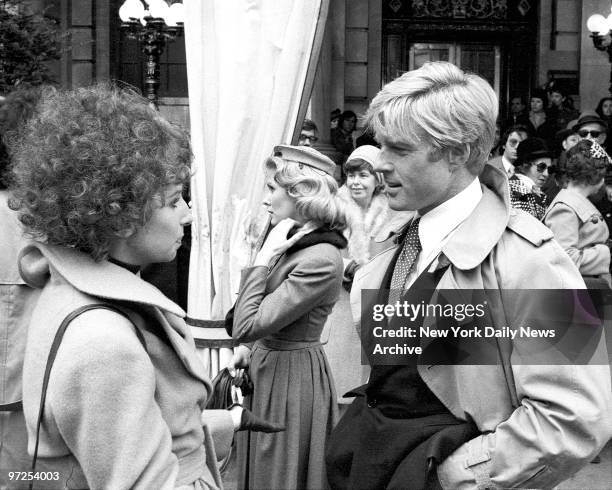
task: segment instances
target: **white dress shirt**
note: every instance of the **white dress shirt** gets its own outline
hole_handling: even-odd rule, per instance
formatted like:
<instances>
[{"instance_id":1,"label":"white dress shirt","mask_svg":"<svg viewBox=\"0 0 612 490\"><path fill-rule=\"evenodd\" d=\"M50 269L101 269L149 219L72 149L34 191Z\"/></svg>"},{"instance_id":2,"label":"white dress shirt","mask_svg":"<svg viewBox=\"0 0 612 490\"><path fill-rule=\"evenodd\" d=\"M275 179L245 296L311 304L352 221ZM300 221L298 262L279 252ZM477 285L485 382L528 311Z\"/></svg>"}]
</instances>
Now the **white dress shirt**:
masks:
<instances>
[{"instance_id":1,"label":"white dress shirt","mask_svg":"<svg viewBox=\"0 0 612 490\"><path fill-rule=\"evenodd\" d=\"M482 190L477 176L472 183L459 193L422 216L419 225L419 237L422 249L416 261L416 265L408 276L406 283L406 290L414 282L423 271L440 253L443 246L457 228L473 211L482 198Z\"/></svg>"},{"instance_id":2,"label":"white dress shirt","mask_svg":"<svg viewBox=\"0 0 612 490\"><path fill-rule=\"evenodd\" d=\"M504 168L506 172L509 177L515 174L515 166L504 156L506 155L502 155L502 163Z\"/></svg>"}]
</instances>

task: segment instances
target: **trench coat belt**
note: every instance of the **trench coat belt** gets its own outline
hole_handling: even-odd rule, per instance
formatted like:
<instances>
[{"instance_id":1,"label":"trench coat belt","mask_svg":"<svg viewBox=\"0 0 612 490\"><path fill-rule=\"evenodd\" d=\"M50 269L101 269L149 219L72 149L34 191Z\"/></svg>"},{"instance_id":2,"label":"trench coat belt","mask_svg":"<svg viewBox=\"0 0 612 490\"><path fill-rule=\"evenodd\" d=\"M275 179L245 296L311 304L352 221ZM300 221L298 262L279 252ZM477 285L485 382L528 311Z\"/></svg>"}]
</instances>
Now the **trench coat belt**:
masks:
<instances>
[{"instance_id":1,"label":"trench coat belt","mask_svg":"<svg viewBox=\"0 0 612 490\"><path fill-rule=\"evenodd\" d=\"M285 351L307 349L324 345L321 341L299 341L285 340L273 338L265 338L258 340L255 344L255 346L268 350L278 350Z\"/></svg>"}]
</instances>

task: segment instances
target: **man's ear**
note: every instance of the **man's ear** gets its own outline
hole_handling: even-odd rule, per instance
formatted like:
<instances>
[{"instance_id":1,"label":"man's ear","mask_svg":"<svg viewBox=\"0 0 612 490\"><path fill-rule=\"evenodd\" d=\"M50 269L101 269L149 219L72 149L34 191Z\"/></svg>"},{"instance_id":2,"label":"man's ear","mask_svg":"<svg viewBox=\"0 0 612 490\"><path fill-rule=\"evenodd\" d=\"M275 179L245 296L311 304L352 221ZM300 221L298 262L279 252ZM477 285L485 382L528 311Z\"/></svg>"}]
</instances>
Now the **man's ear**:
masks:
<instances>
[{"instance_id":1,"label":"man's ear","mask_svg":"<svg viewBox=\"0 0 612 490\"><path fill-rule=\"evenodd\" d=\"M471 151L470 144L464 144L459 146L448 149L448 159L449 163L453 166L465 166L469 159Z\"/></svg>"}]
</instances>

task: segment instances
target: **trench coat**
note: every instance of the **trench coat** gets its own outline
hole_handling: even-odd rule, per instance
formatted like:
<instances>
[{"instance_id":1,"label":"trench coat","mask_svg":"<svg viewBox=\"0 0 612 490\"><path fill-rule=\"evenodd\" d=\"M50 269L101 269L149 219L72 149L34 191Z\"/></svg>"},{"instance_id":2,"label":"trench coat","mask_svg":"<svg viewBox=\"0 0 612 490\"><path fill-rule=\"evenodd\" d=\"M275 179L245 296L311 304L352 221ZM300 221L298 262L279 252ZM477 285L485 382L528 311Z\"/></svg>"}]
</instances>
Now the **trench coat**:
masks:
<instances>
[{"instance_id":1,"label":"trench coat","mask_svg":"<svg viewBox=\"0 0 612 490\"><path fill-rule=\"evenodd\" d=\"M610 249L606 243L609 237L608 227L603 216L591 201L585 197L569 189L562 189L551 203L544 216L544 223L553 231L555 238L565 250L574 262L583 276L594 276L601 277L610 283L609 269L610 265Z\"/></svg>"},{"instance_id":2,"label":"trench coat","mask_svg":"<svg viewBox=\"0 0 612 490\"><path fill-rule=\"evenodd\" d=\"M418 374L450 412L461 420L473 420L481 434L461 446L437 467L438 477L443 489L551 488L569 477L594 458L612 435L612 409L610 372L603 334L594 353L599 362L588 365L527 365L518 361L522 352L530 347L527 339L518 339L502 343L503 360L497 365L418 365ZM444 245L431 270L448 266L436 289L476 289L499 290L499 302L491 306L493 327L505 326L523 314L526 305L512 303L505 290L528 289L585 289L584 282L575 266L545 226L523 211L511 209L507 179L500 170L488 165L481 175L483 197L475 209ZM378 288L397 248L397 244L375 257L356 273L350 301L354 318L359 325L361 290Z\"/></svg>"}]
</instances>

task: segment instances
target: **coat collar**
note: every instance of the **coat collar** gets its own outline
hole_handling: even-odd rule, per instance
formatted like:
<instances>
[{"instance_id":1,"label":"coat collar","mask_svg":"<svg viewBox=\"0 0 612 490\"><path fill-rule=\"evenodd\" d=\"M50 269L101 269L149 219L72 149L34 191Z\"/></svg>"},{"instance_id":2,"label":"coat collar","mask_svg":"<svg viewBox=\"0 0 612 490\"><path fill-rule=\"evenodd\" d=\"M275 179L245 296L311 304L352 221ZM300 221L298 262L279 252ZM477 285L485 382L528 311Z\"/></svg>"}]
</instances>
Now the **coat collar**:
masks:
<instances>
[{"instance_id":1,"label":"coat collar","mask_svg":"<svg viewBox=\"0 0 612 490\"><path fill-rule=\"evenodd\" d=\"M443 247L442 252L455 267L462 270L469 270L476 267L485 260L501 237L508 224L510 213L510 200L507 176L499 169L491 165L486 165L480 177L483 196L475 209L457 229Z\"/></svg>"},{"instance_id":2,"label":"coat collar","mask_svg":"<svg viewBox=\"0 0 612 490\"><path fill-rule=\"evenodd\" d=\"M482 199L471 214L457 228L442 249L442 254L457 268L463 270L469 270L474 268L484 261L501 237L508 224L511 210L507 175L503 171L492 165L487 164L479 176L483 193ZM388 236L394 236L397 243L406 227L405 222Z\"/></svg>"},{"instance_id":3,"label":"coat collar","mask_svg":"<svg viewBox=\"0 0 612 490\"><path fill-rule=\"evenodd\" d=\"M589 199L574 191L566 189L562 189L554 199L549 208L551 210L554 203L560 202L565 204L574 210L582 222L586 222L592 218L593 214L601 214Z\"/></svg>"},{"instance_id":4,"label":"coat collar","mask_svg":"<svg viewBox=\"0 0 612 490\"><path fill-rule=\"evenodd\" d=\"M190 329L182 319L186 315L183 310L154 287L136 275L121 267L107 261L95 262L87 255L69 248L37 243L32 243L21 251L19 261L20 272L26 283L35 288L43 288L51 279L51 274L56 272L67 282L80 291L92 297L153 307L150 311L166 333L174 350L188 372L206 384L210 392L210 383L204 366L198 356ZM140 320L139 314L133 318L129 316L136 325Z\"/></svg>"},{"instance_id":5,"label":"coat collar","mask_svg":"<svg viewBox=\"0 0 612 490\"><path fill-rule=\"evenodd\" d=\"M127 301L156 307L180 317L185 317L185 312L156 288L136 275L121 267L107 261L95 262L87 255L76 250L64 247L38 243L31 243L21 251L19 259L19 267L21 275L28 285L37 288L42 288L49 281L51 268L55 269L62 277L78 290L91 296L116 301Z\"/></svg>"}]
</instances>

